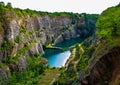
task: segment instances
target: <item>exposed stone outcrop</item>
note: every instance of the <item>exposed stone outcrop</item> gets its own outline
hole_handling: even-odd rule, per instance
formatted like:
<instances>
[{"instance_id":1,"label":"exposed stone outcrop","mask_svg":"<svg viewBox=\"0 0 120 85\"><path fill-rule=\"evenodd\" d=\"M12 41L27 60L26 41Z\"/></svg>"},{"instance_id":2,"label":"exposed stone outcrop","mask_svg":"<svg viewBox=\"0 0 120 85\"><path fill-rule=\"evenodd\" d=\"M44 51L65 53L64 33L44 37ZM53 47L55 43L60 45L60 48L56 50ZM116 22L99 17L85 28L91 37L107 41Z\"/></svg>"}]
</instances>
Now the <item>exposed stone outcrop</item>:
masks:
<instances>
[{"instance_id":1,"label":"exposed stone outcrop","mask_svg":"<svg viewBox=\"0 0 120 85\"><path fill-rule=\"evenodd\" d=\"M72 38L75 38L80 37L81 34L76 32L79 30L75 25L73 25L69 28L67 29L69 30L67 30L60 35L55 41L54 44L56 44L62 42L64 40L68 40ZM81 31L82 31L82 30L81 29Z\"/></svg>"},{"instance_id":2,"label":"exposed stone outcrop","mask_svg":"<svg viewBox=\"0 0 120 85\"><path fill-rule=\"evenodd\" d=\"M42 45L43 45L48 41L56 43L54 44L64 41L62 40L67 40L73 38L79 37L83 38L83 35L86 36L88 35L90 30L87 30L87 28L83 27L80 26L83 25L85 26L85 21L82 19L78 17L76 20L74 25L70 24L72 23L72 19L71 17L63 16L53 17L45 15L46 16L36 16L30 17L29 15L21 17L19 18L16 14L16 17L15 17L10 20L5 19L7 20L5 21L10 23L6 23L6 28L4 30L4 37L0 37L4 39L6 38L12 46L10 51L6 50L4 52L0 52L1 57L0 55L1 60L5 60L3 59L7 57L7 55L11 55L13 52L13 55L16 55L17 51L21 48L22 48L27 45L28 45L29 48L31 46L31 48L29 50L29 54L34 54L36 52L40 52L38 53L44 54L43 48ZM16 41L19 39L20 37L20 41ZM3 55L6 55L6 57L3 57ZM0 43L1 45L3 42ZM32 46L30 45L32 44ZM7 53L9 54L6 54Z\"/></svg>"},{"instance_id":3,"label":"exposed stone outcrop","mask_svg":"<svg viewBox=\"0 0 120 85\"><path fill-rule=\"evenodd\" d=\"M44 45L49 42L49 43L53 43L56 44L61 42L72 38L76 38L80 37L81 38L89 36L92 29L88 29L85 22L89 22L84 20L84 16L80 16L80 15L75 17L71 16L55 16L34 14L24 13L21 12L22 16L19 15L19 11L22 11L18 9L17 12L13 9L12 11L6 10L3 9L3 14L1 11L0 24L0 62L4 62L10 68L11 72L17 71L21 71L27 67L27 58L30 56L34 56L35 52L36 53L44 54L43 45ZM47 63L45 62L47 61L43 60L44 63ZM93 26L95 27L95 22ZM7 7L6 9L8 9ZM74 15L73 13L72 15ZM74 24L73 22L74 20ZM3 71L2 69L1 71Z\"/></svg>"},{"instance_id":4,"label":"exposed stone outcrop","mask_svg":"<svg viewBox=\"0 0 120 85\"><path fill-rule=\"evenodd\" d=\"M82 80L82 85L99 85L97 84L103 85L107 85L105 84L110 85L119 85L120 83L120 47L116 47L112 48L112 49L107 52L109 53L107 53L99 59L91 70L89 75Z\"/></svg>"}]
</instances>

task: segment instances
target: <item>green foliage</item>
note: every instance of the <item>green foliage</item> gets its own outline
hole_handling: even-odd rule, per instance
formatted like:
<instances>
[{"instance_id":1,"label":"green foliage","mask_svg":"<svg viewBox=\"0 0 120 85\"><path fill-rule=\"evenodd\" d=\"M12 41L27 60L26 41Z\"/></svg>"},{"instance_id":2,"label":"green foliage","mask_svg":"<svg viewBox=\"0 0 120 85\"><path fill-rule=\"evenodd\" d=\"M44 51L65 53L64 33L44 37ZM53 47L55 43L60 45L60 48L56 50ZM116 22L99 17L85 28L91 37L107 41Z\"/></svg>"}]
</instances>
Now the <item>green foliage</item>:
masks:
<instances>
[{"instance_id":1,"label":"green foliage","mask_svg":"<svg viewBox=\"0 0 120 85\"><path fill-rule=\"evenodd\" d=\"M84 55L82 56L81 57L81 58L78 63L77 66L77 70L80 71L86 71L88 67L87 68L88 62L87 64L88 60L88 57Z\"/></svg>"},{"instance_id":2,"label":"green foliage","mask_svg":"<svg viewBox=\"0 0 120 85\"><path fill-rule=\"evenodd\" d=\"M45 69L45 65L40 61L40 56L36 58L36 57L32 57L32 58L30 57L30 58L28 58L28 64L30 65L28 66L29 68L28 69L31 70L31 71L36 72L35 74L37 75L37 74L40 74L43 73ZM37 72L39 72L37 73ZM38 54L37 54L38 55ZM39 55L40 55L40 54Z\"/></svg>"},{"instance_id":3,"label":"green foliage","mask_svg":"<svg viewBox=\"0 0 120 85\"><path fill-rule=\"evenodd\" d=\"M0 4L0 6L5 6L5 3L1 1Z\"/></svg>"},{"instance_id":4,"label":"green foliage","mask_svg":"<svg viewBox=\"0 0 120 85\"><path fill-rule=\"evenodd\" d=\"M74 67L75 66L72 66L68 69L70 69L70 73L69 78L71 79L75 79L77 75L75 70Z\"/></svg>"},{"instance_id":5,"label":"green foliage","mask_svg":"<svg viewBox=\"0 0 120 85\"><path fill-rule=\"evenodd\" d=\"M28 8L23 10L22 10L19 8L12 8L12 5L9 1L6 6L5 6L4 2L0 2L0 9L1 7L5 9L0 10L3 11L5 10L10 11L17 14L20 18L23 18L23 16L29 15L30 17L35 16L44 16L48 15L46 16L57 17L55 16L60 17L71 17L73 19L72 24L75 24L75 19L79 17L80 15L81 17L81 15L77 13L67 12L59 12L61 13L57 12L52 12L54 13L40 11L32 10Z\"/></svg>"},{"instance_id":6,"label":"green foliage","mask_svg":"<svg viewBox=\"0 0 120 85\"><path fill-rule=\"evenodd\" d=\"M27 51L26 48L27 47L23 47L18 50L16 55L15 56L9 55L7 56L4 62L7 63L14 63L18 62L18 60L21 55L25 55Z\"/></svg>"},{"instance_id":7,"label":"green foliage","mask_svg":"<svg viewBox=\"0 0 120 85\"><path fill-rule=\"evenodd\" d=\"M2 44L1 47L2 52L3 51L9 49L10 45L10 43L8 39L5 39Z\"/></svg>"},{"instance_id":8,"label":"green foliage","mask_svg":"<svg viewBox=\"0 0 120 85\"><path fill-rule=\"evenodd\" d=\"M40 38L41 36L40 32L39 34L38 32L37 37Z\"/></svg>"},{"instance_id":9,"label":"green foliage","mask_svg":"<svg viewBox=\"0 0 120 85\"><path fill-rule=\"evenodd\" d=\"M76 51L74 60L78 60L80 56L80 51L79 44L76 44L75 49L76 47Z\"/></svg>"},{"instance_id":10,"label":"green foliage","mask_svg":"<svg viewBox=\"0 0 120 85\"><path fill-rule=\"evenodd\" d=\"M21 26L20 31L20 33L24 33L25 35L26 31L25 27Z\"/></svg>"},{"instance_id":11,"label":"green foliage","mask_svg":"<svg viewBox=\"0 0 120 85\"><path fill-rule=\"evenodd\" d=\"M0 68L2 68L3 67L3 63L1 61L0 63Z\"/></svg>"},{"instance_id":12,"label":"green foliage","mask_svg":"<svg viewBox=\"0 0 120 85\"><path fill-rule=\"evenodd\" d=\"M46 68L46 66L40 61L38 60L40 60L38 56L37 58L33 56L34 57L30 57L27 59L28 65L27 69L22 71L23 72L13 72L12 76L10 77L8 82L7 83L7 84L12 85L38 85L39 77L39 75L43 73Z\"/></svg>"},{"instance_id":13,"label":"green foliage","mask_svg":"<svg viewBox=\"0 0 120 85\"><path fill-rule=\"evenodd\" d=\"M46 29L46 27L42 27L42 29Z\"/></svg>"},{"instance_id":14,"label":"green foliage","mask_svg":"<svg viewBox=\"0 0 120 85\"><path fill-rule=\"evenodd\" d=\"M9 56L11 55L7 56L6 60L5 58L5 63L16 63L18 60L18 56Z\"/></svg>"},{"instance_id":15,"label":"green foliage","mask_svg":"<svg viewBox=\"0 0 120 85\"><path fill-rule=\"evenodd\" d=\"M18 8L15 8L14 10L16 14L20 17L24 16L23 15L22 10Z\"/></svg>"},{"instance_id":16,"label":"green foliage","mask_svg":"<svg viewBox=\"0 0 120 85\"><path fill-rule=\"evenodd\" d=\"M6 7L11 8L12 8L12 5L9 1L6 6Z\"/></svg>"},{"instance_id":17,"label":"green foliage","mask_svg":"<svg viewBox=\"0 0 120 85\"><path fill-rule=\"evenodd\" d=\"M120 13L119 9L120 11L120 6L118 5L119 6L109 8L102 13L98 20L96 24L98 29L97 34L98 37L104 37L102 38L106 39L107 43L109 43L111 47L115 46L119 46L120 44L119 45L120 41L120 37L119 39L120 35Z\"/></svg>"},{"instance_id":18,"label":"green foliage","mask_svg":"<svg viewBox=\"0 0 120 85\"><path fill-rule=\"evenodd\" d=\"M41 57L40 53L36 53L38 52L34 53L34 57L39 58L37 57Z\"/></svg>"},{"instance_id":19,"label":"green foliage","mask_svg":"<svg viewBox=\"0 0 120 85\"><path fill-rule=\"evenodd\" d=\"M65 72L62 72L60 75L59 79L56 80L53 85L70 85L70 82L73 81Z\"/></svg>"},{"instance_id":20,"label":"green foliage","mask_svg":"<svg viewBox=\"0 0 120 85\"><path fill-rule=\"evenodd\" d=\"M99 16L98 14L90 14L82 13L82 15L81 13L82 17L85 21L86 22L89 20L97 20Z\"/></svg>"},{"instance_id":21,"label":"green foliage","mask_svg":"<svg viewBox=\"0 0 120 85\"><path fill-rule=\"evenodd\" d=\"M25 33L25 36L28 37L32 36L34 32L35 31L26 32L26 31L25 27L23 30L22 28L23 33Z\"/></svg>"},{"instance_id":22,"label":"green foliage","mask_svg":"<svg viewBox=\"0 0 120 85\"><path fill-rule=\"evenodd\" d=\"M120 10L119 12L120 8L118 5L117 7L113 7L109 8L102 13L97 22L97 26L98 30L97 34L101 36L109 37L110 36L120 36L120 28L119 30L120 24L120 15L119 17L120 13Z\"/></svg>"},{"instance_id":23,"label":"green foliage","mask_svg":"<svg viewBox=\"0 0 120 85\"><path fill-rule=\"evenodd\" d=\"M17 53L19 55L25 55L27 50L25 49L27 48L23 47L19 49Z\"/></svg>"},{"instance_id":24,"label":"green foliage","mask_svg":"<svg viewBox=\"0 0 120 85\"><path fill-rule=\"evenodd\" d=\"M90 21L90 19L94 19L97 20L99 16L99 14L86 14L86 16Z\"/></svg>"},{"instance_id":25,"label":"green foliage","mask_svg":"<svg viewBox=\"0 0 120 85\"><path fill-rule=\"evenodd\" d=\"M49 40L45 42L44 47L49 47L49 44L51 46L52 41L49 41Z\"/></svg>"},{"instance_id":26,"label":"green foliage","mask_svg":"<svg viewBox=\"0 0 120 85\"><path fill-rule=\"evenodd\" d=\"M18 35L19 36L16 36L14 40L16 43L20 43L21 39L22 38Z\"/></svg>"}]
</instances>

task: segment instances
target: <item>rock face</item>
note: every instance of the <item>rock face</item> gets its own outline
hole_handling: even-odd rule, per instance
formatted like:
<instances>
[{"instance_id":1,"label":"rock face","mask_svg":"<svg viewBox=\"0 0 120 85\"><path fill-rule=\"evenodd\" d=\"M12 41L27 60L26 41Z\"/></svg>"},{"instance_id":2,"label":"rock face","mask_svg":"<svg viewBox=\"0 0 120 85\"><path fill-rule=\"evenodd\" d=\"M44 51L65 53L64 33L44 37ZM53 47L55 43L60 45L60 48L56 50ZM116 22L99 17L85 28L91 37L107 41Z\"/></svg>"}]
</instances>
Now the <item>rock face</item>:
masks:
<instances>
[{"instance_id":1,"label":"rock face","mask_svg":"<svg viewBox=\"0 0 120 85\"><path fill-rule=\"evenodd\" d=\"M104 85L119 85L120 83L120 47L116 47L112 48L112 49L107 52L109 53L107 53L99 59L100 60L96 62L96 63L90 72L90 74L82 80L82 85L99 85L97 84Z\"/></svg>"},{"instance_id":2,"label":"rock face","mask_svg":"<svg viewBox=\"0 0 120 85\"><path fill-rule=\"evenodd\" d=\"M44 54L43 48L42 45L43 45L48 41L49 41L56 44L57 43L64 41L62 40L67 40L73 38L79 37L82 38L88 35L90 30L86 29L88 28L83 28L79 26L85 25L85 21L80 18L77 19L74 25L70 24L72 23L72 18L66 16L66 17L57 16L59 17L42 16L39 16L31 17L28 15L29 16L25 16L21 19L20 17L19 19L17 15L16 14L17 18L15 17L10 20L7 20L5 21L9 23L6 23L5 28L3 33L4 37L0 37L2 41L1 42L0 44L3 44L2 40L3 42L5 39L10 42L7 43L11 44L11 51L10 49L8 53L7 49L8 54L4 53L5 54L2 54L3 52L0 53L1 56L0 57L2 61L5 58L1 55L6 55L5 59L9 53L11 56L11 54L16 55L17 51L25 45L28 45L29 43L29 47L32 43L33 45L33 47L32 45L30 50L29 48L29 53L32 54L36 53L34 52L40 52L38 53Z\"/></svg>"},{"instance_id":3,"label":"rock face","mask_svg":"<svg viewBox=\"0 0 120 85\"><path fill-rule=\"evenodd\" d=\"M59 36L58 37L55 41L54 43L56 44L61 42L65 40L68 40L72 38L77 38L77 35L81 35L77 33L77 29L78 30L76 26L72 25L74 26L72 26L67 30L64 32Z\"/></svg>"},{"instance_id":4,"label":"rock face","mask_svg":"<svg viewBox=\"0 0 120 85\"><path fill-rule=\"evenodd\" d=\"M6 63L9 67L11 71L21 71L27 67L27 58L30 56L34 56L35 52L36 53L44 54L43 45L45 45L47 43L52 43L56 44L63 41L63 40L67 40L72 38L76 38L80 37L81 38L89 36L92 29L88 29L88 28L85 23L85 22L89 22L82 19L85 17L83 16L72 17L68 16L59 16L41 15L37 14L35 15L31 15L28 13L23 13L22 16L20 16L19 11L24 12L24 11L18 9L17 12L13 9L10 9L13 11L5 10L1 8L2 10L0 13L1 13L0 22L0 62L2 62ZM94 22L94 26L95 28L95 24ZM7 8L6 8L4 9L9 9ZM74 24L73 22L74 20ZM2 69L1 71L3 71Z\"/></svg>"}]
</instances>

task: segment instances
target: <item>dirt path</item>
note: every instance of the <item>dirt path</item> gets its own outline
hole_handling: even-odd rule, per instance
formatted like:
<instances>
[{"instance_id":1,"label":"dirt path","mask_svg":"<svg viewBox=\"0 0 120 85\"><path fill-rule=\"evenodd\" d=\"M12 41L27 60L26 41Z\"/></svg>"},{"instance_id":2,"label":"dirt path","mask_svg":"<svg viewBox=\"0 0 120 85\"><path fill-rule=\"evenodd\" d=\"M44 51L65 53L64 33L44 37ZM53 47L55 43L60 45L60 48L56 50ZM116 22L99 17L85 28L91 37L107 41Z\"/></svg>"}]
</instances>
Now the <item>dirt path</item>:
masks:
<instances>
[{"instance_id":1,"label":"dirt path","mask_svg":"<svg viewBox=\"0 0 120 85\"><path fill-rule=\"evenodd\" d=\"M74 61L74 69L76 72L76 74L78 74L77 67L77 65L81 58L80 57L83 53L84 51L80 44L79 43L80 53L78 60ZM76 51L75 49L74 56L75 56Z\"/></svg>"}]
</instances>

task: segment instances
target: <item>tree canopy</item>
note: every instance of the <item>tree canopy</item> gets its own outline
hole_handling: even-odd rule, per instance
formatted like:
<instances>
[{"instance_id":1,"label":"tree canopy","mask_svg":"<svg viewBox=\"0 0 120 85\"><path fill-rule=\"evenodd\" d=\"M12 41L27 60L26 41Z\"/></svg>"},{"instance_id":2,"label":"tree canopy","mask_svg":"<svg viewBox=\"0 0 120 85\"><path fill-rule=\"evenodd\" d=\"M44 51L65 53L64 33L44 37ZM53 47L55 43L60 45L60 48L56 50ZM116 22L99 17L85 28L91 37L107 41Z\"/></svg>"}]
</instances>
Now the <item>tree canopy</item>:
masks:
<instances>
[{"instance_id":1,"label":"tree canopy","mask_svg":"<svg viewBox=\"0 0 120 85\"><path fill-rule=\"evenodd\" d=\"M120 36L120 6L118 5L119 6L109 8L102 13L97 22L97 26L98 30L97 34L107 36Z\"/></svg>"}]
</instances>

